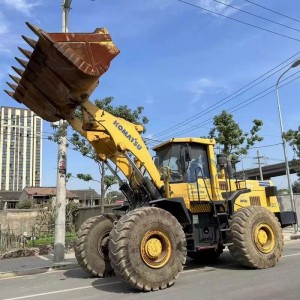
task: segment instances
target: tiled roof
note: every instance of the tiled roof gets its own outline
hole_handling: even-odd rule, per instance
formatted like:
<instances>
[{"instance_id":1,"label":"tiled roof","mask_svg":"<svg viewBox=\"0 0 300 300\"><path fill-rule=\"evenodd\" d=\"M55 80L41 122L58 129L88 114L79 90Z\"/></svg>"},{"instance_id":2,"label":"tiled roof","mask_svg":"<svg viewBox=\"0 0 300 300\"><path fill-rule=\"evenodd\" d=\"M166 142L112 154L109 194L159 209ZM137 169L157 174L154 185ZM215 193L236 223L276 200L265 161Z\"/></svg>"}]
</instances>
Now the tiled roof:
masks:
<instances>
[{"instance_id":1,"label":"tiled roof","mask_svg":"<svg viewBox=\"0 0 300 300\"><path fill-rule=\"evenodd\" d=\"M0 198L2 198L4 200L18 200L22 192L20 191L0 191Z\"/></svg>"},{"instance_id":2,"label":"tiled roof","mask_svg":"<svg viewBox=\"0 0 300 300\"><path fill-rule=\"evenodd\" d=\"M25 190L27 194L35 196L46 196L50 195L51 196L55 196L56 194L56 187L25 187L24 190ZM67 197L70 198L78 198L78 196L74 193L68 190L67 191Z\"/></svg>"},{"instance_id":3,"label":"tiled roof","mask_svg":"<svg viewBox=\"0 0 300 300\"><path fill-rule=\"evenodd\" d=\"M101 198L100 197L100 195L93 189L84 189L80 190L70 190L70 191L78 196L80 200L97 199Z\"/></svg>"}]
</instances>

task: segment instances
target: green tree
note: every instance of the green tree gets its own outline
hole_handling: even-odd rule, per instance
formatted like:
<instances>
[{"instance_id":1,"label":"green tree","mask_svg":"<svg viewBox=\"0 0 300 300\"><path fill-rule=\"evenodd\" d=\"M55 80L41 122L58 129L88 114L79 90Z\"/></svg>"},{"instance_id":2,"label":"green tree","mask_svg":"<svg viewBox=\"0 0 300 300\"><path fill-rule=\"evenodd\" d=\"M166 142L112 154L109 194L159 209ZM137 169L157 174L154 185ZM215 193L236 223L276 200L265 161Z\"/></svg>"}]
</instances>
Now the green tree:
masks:
<instances>
[{"instance_id":1,"label":"green tree","mask_svg":"<svg viewBox=\"0 0 300 300\"><path fill-rule=\"evenodd\" d=\"M293 130L291 129L286 132L283 136L292 148L294 152L297 159L300 159L300 125L297 130ZM294 159L292 164L294 169L296 170L298 176L300 176L300 166L299 162L295 159Z\"/></svg>"},{"instance_id":2,"label":"green tree","mask_svg":"<svg viewBox=\"0 0 300 300\"><path fill-rule=\"evenodd\" d=\"M242 155L246 155L251 146L253 146L255 143L263 140L263 137L258 136L258 133L264 123L261 120L255 119L252 121L253 125L249 133L245 132L240 128L239 124L234 121L233 115L223 110L220 114L215 116L213 123L214 127L209 131L209 137L215 139L217 143L223 147L221 151L233 160L237 160L238 157Z\"/></svg>"},{"instance_id":3,"label":"green tree","mask_svg":"<svg viewBox=\"0 0 300 300\"><path fill-rule=\"evenodd\" d=\"M30 199L26 199L19 201L16 206L17 206L17 209L29 209L33 208L34 204L33 203Z\"/></svg>"},{"instance_id":4,"label":"green tree","mask_svg":"<svg viewBox=\"0 0 300 300\"><path fill-rule=\"evenodd\" d=\"M296 180L298 181L293 182L292 187L293 193L295 193L300 194L300 179Z\"/></svg>"},{"instance_id":5,"label":"green tree","mask_svg":"<svg viewBox=\"0 0 300 300\"><path fill-rule=\"evenodd\" d=\"M289 190L287 189L279 189L277 193L279 195L277 196L289 195Z\"/></svg>"},{"instance_id":6,"label":"green tree","mask_svg":"<svg viewBox=\"0 0 300 300\"><path fill-rule=\"evenodd\" d=\"M113 185L118 183L114 175L105 175L103 179L104 185L104 195L105 195L108 189ZM81 179L82 180L87 182L92 181L98 182L101 183L102 181L97 180L93 178L90 174L77 174L77 178Z\"/></svg>"}]
</instances>

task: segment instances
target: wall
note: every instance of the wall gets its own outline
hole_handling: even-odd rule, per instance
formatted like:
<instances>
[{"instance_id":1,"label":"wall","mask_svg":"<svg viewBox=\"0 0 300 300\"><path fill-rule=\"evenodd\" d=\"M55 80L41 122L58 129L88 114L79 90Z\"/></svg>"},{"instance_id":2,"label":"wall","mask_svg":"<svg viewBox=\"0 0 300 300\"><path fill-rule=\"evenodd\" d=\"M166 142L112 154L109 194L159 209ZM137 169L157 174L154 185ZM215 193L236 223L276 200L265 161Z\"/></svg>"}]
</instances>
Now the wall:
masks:
<instances>
[{"instance_id":1,"label":"wall","mask_svg":"<svg viewBox=\"0 0 300 300\"><path fill-rule=\"evenodd\" d=\"M280 206L281 211L291 211L291 203L289 194L284 196L278 196L278 199ZM300 194L294 194L295 205L298 219L298 224L300 227Z\"/></svg>"},{"instance_id":2,"label":"wall","mask_svg":"<svg viewBox=\"0 0 300 300\"><path fill-rule=\"evenodd\" d=\"M8 210L0 211L0 222L1 230L7 230L8 228L16 234L22 234L25 232L31 233L32 227L35 223L39 210L37 209L11 209L13 210Z\"/></svg>"},{"instance_id":3,"label":"wall","mask_svg":"<svg viewBox=\"0 0 300 300\"><path fill-rule=\"evenodd\" d=\"M80 229L78 228L89 218L100 215L101 207L102 206L93 206L91 207L83 207L79 208L79 212L78 217L76 224L76 229ZM118 213L115 211L113 211L113 208L120 207L120 204L113 204L109 205L106 205L104 208L105 213L111 213L113 212Z\"/></svg>"}]
</instances>

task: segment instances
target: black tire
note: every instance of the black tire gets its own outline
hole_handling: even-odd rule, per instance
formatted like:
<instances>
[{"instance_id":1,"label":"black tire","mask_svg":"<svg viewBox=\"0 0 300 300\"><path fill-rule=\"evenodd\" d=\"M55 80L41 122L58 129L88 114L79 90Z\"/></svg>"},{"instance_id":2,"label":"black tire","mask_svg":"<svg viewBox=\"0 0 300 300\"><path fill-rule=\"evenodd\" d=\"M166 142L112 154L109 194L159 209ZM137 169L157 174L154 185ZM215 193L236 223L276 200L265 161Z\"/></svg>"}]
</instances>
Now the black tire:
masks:
<instances>
[{"instance_id":1,"label":"black tire","mask_svg":"<svg viewBox=\"0 0 300 300\"><path fill-rule=\"evenodd\" d=\"M275 266L282 254L283 248L283 236L281 227L279 222L275 215L269 210L263 207L253 206L239 209L233 216L230 226L230 240L234 244L228 247L233 257L243 265L250 268L261 269L269 268Z\"/></svg>"},{"instance_id":2,"label":"black tire","mask_svg":"<svg viewBox=\"0 0 300 300\"><path fill-rule=\"evenodd\" d=\"M113 270L110 264L108 252L108 246L109 234L113 227L113 223L118 220L117 216L113 214L107 214L90 218L83 223L78 231L77 236L74 247L75 252L75 256L80 266L88 273L95 277L104 277L113 275Z\"/></svg>"},{"instance_id":3,"label":"black tire","mask_svg":"<svg viewBox=\"0 0 300 300\"><path fill-rule=\"evenodd\" d=\"M224 247L220 246L217 249L213 249L205 250L197 252L188 252L187 256L192 259L199 263L212 263L216 261L220 256L223 252L223 248Z\"/></svg>"},{"instance_id":4,"label":"black tire","mask_svg":"<svg viewBox=\"0 0 300 300\"><path fill-rule=\"evenodd\" d=\"M174 216L162 209L153 207L145 207L136 209L123 216L118 222L110 233L109 250L109 254L112 266L116 274L125 282L135 289L142 291L152 291L166 288L172 286L182 270L186 259L186 240L182 227ZM159 247L151 248L152 244L155 240L159 240ZM150 257L152 248L157 256ZM159 248L161 251L155 252Z\"/></svg>"}]
</instances>

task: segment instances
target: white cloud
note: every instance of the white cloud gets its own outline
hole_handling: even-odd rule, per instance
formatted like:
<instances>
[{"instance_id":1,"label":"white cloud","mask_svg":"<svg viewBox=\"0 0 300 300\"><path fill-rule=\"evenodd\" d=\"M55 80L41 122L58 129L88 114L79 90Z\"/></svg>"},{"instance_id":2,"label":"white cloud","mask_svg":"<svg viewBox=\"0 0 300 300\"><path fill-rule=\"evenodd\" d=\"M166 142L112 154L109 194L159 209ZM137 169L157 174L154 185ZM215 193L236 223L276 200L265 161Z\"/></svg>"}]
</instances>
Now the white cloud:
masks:
<instances>
[{"instance_id":1,"label":"white cloud","mask_svg":"<svg viewBox=\"0 0 300 300\"><path fill-rule=\"evenodd\" d=\"M154 99L150 97L148 97L145 101L146 104L152 105L154 103Z\"/></svg>"},{"instance_id":2,"label":"white cloud","mask_svg":"<svg viewBox=\"0 0 300 300\"><path fill-rule=\"evenodd\" d=\"M4 16L0 11L0 34L3 34L8 32L8 24L4 17Z\"/></svg>"},{"instance_id":3,"label":"white cloud","mask_svg":"<svg viewBox=\"0 0 300 300\"><path fill-rule=\"evenodd\" d=\"M208 93L211 94L218 94L223 91L228 89L227 88L224 84L213 80L209 78L204 77L190 82L186 84L186 88L189 93L193 94L193 97L191 103L192 104L196 103L200 101L203 95Z\"/></svg>"},{"instance_id":4,"label":"white cloud","mask_svg":"<svg viewBox=\"0 0 300 300\"><path fill-rule=\"evenodd\" d=\"M235 9L227 6L223 4L209 0L199 0L198 3L198 5L208 10L210 10L223 15L228 16L232 15L237 12L239 11ZM233 1L233 0L221 0L219 1L226 3L224 4L231 5ZM220 17L218 15L209 12L203 11L203 13L209 13L216 17Z\"/></svg>"},{"instance_id":5,"label":"white cloud","mask_svg":"<svg viewBox=\"0 0 300 300\"><path fill-rule=\"evenodd\" d=\"M0 0L0 4L5 5L10 8L18 11L26 15L30 15L33 8L37 6L41 5L41 1L19 0Z\"/></svg>"}]
</instances>

